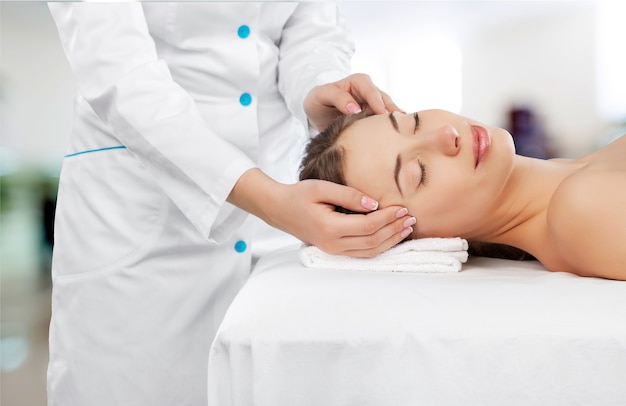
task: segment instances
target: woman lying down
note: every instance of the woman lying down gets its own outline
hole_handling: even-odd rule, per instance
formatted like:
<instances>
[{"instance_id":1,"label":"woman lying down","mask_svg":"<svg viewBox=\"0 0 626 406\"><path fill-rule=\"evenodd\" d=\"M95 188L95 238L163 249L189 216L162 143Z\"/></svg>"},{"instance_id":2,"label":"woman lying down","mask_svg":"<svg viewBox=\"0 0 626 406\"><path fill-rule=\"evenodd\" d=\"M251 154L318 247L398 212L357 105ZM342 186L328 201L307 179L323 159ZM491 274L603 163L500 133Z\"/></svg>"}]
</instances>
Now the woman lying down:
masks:
<instances>
[{"instance_id":1,"label":"woman lying down","mask_svg":"<svg viewBox=\"0 0 626 406\"><path fill-rule=\"evenodd\" d=\"M442 110L427 110L412 114L395 113L368 116L364 113L339 118L309 143L301 167L300 179L321 179L351 186L379 201L381 207L399 205L407 207L417 222L409 238L442 237L461 237L476 245L487 246L491 243L514 247L532 255L550 270L626 281L626 135L596 152L578 159L557 159L543 160L516 155L512 137L506 130L487 126L470 119Z\"/></svg>"}]
</instances>

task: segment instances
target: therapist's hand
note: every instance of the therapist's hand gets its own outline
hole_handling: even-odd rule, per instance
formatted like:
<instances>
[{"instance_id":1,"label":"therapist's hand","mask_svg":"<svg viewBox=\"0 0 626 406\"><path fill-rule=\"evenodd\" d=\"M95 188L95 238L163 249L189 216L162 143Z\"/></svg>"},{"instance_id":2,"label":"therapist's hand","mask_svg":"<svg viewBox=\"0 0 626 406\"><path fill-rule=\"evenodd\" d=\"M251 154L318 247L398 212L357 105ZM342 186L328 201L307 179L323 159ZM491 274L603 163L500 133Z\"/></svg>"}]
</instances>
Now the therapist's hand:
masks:
<instances>
[{"instance_id":1,"label":"therapist's hand","mask_svg":"<svg viewBox=\"0 0 626 406\"><path fill-rule=\"evenodd\" d=\"M377 203L353 188L319 180L307 180L288 185L276 182L256 168L244 173L231 192L228 201L260 218L272 226L287 232L304 242L318 247L328 253L346 255L356 257L372 257L394 246L408 236L413 230L415 219L408 215L406 209L399 206L392 206L379 210L375 210ZM346 214L335 212L335 205L354 211L368 213L365 215Z\"/></svg>"},{"instance_id":2,"label":"therapist's hand","mask_svg":"<svg viewBox=\"0 0 626 406\"><path fill-rule=\"evenodd\" d=\"M364 105L369 105L374 114L382 114L386 112L397 111L404 113L392 100L387 94L376 87L368 75L357 73L338 81L318 86L311 89L304 101L304 109L308 117L310 125L319 131L325 129L331 121L339 115L359 112Z\"/></svg>"}]
</instances>

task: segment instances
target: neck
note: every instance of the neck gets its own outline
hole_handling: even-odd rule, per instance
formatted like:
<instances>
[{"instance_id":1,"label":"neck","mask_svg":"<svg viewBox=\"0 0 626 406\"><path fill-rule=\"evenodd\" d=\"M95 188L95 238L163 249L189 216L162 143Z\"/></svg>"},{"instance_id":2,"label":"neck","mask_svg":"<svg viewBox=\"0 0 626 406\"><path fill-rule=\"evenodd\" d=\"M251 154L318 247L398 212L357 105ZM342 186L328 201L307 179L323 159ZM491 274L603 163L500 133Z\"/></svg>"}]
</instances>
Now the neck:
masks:
<instances>
[{"instance_id":1,"label":"neck","mask_svg":"<svg viewBox=\"0 0 626 406\"><path fill-rule=\"evenodd\" d=\"M494 204L490 223L481 235L477 235L474 239L486 242L500 243L514 246L536 256L546 242L545 238L547 230L546 215L551 198L560 183L576 169L575 161L565 160L542 160L516 155L512 172L500 195Z\"/></svg>"}]
</instances>

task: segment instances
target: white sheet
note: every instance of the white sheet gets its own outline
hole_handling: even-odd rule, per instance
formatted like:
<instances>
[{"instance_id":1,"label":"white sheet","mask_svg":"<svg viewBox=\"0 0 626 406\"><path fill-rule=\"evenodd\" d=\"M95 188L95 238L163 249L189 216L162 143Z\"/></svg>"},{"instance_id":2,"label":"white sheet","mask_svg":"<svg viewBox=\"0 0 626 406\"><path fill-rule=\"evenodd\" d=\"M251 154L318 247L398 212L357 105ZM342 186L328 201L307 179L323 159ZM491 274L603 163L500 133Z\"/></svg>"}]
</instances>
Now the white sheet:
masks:
<instances>
[{"instance_id":1,"label":"white sheet","mask_svg":"<svg viewBox=\"0 0 626 406\"><path fill-rule=\"evenodd\" d=\"M262 259L227 313L211 349L208 381L210 406L326 406L479 405L483 406L548 405L626 406L626 282L577 277L572 274L547 272L539 263L471 258L460 273L436 274L414 274L319 270L305 268L298 260L297 247L273 253Z\"/></svg>"}]
</instances>

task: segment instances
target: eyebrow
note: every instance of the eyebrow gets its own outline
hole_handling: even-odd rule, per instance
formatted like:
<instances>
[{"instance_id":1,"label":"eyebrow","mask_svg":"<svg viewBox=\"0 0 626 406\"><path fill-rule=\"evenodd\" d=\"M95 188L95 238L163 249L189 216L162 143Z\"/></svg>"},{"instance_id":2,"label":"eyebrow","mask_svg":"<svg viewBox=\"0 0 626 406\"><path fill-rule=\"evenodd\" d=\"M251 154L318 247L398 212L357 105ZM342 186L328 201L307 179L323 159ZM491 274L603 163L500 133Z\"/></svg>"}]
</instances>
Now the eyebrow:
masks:
<instances>
[{"instance_id":1,"label":"eyebrow","mask_svg":"<svg viewBox=\"0 0 626 406\"><path fill-rule=\"evenodd\" d=\"M393 112L390 112L388 116L394 129L399 133L399 126L397 121L394 115L393 116Z\"/></svg>"}]
</instances>

